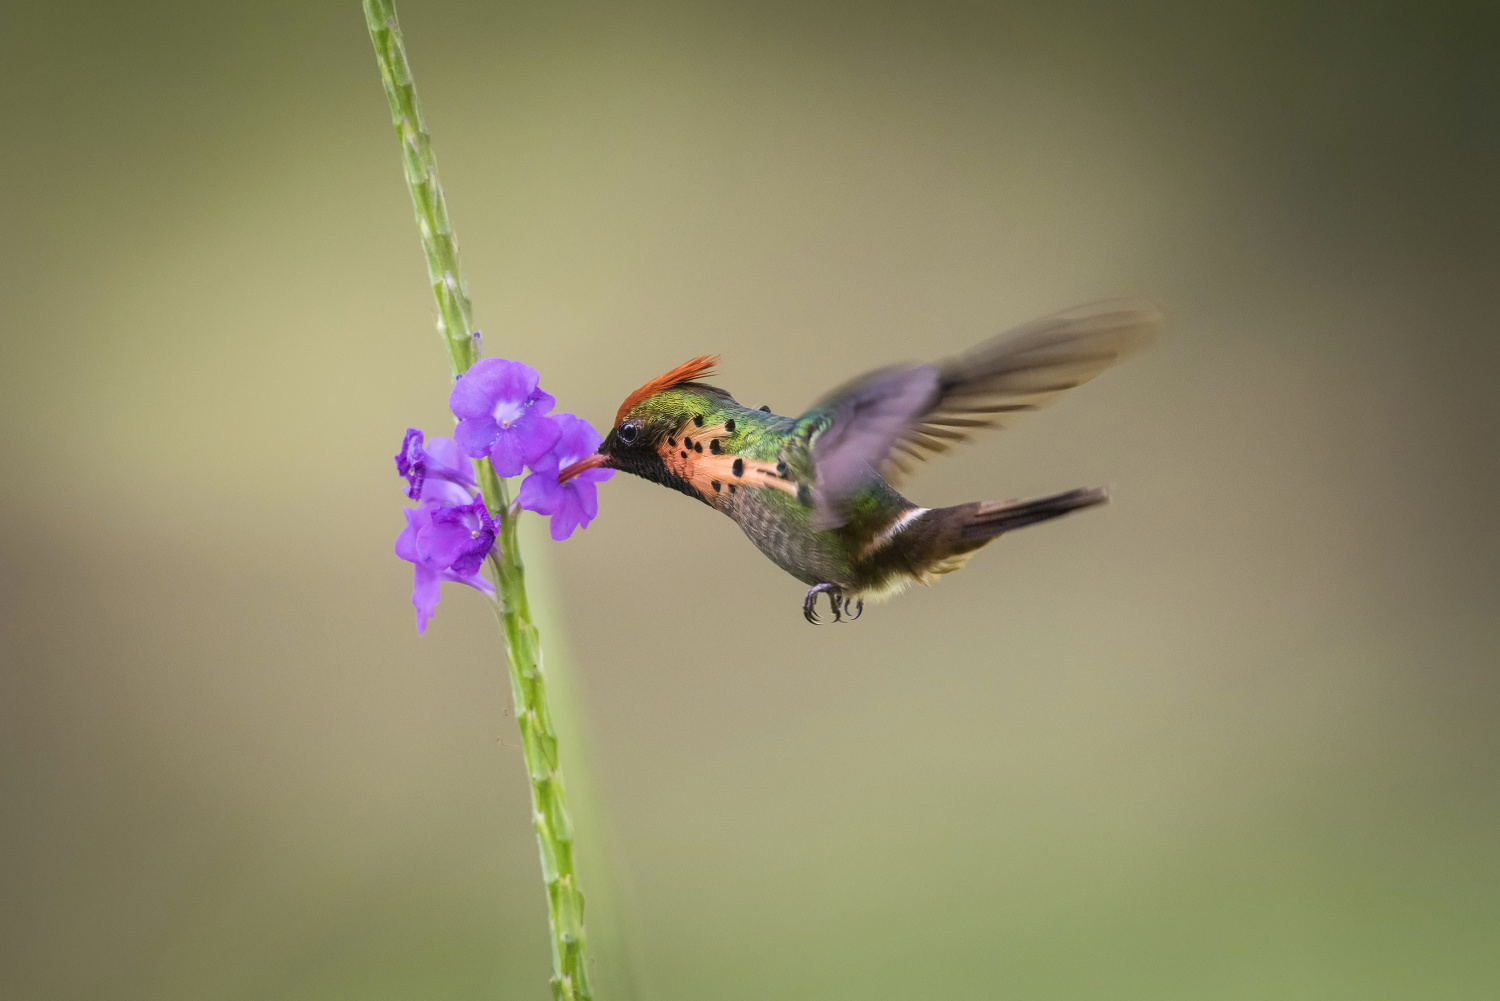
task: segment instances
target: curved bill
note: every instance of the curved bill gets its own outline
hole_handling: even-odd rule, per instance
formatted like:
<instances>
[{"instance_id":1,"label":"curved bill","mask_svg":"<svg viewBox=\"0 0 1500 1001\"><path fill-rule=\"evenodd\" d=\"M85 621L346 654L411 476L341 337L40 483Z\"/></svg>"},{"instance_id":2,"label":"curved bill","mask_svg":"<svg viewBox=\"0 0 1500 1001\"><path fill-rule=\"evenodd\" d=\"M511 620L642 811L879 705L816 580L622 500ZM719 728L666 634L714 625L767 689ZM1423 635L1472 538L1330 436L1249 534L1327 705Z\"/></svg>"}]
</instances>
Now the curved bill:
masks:
<instances>
[{"instance_id":1,"label":"curved bill","mask_svg":"<svg viewBox=\"0 0 1500 1001\"><path fill-rule=\"evenodd\" d=\"M600 453L594 453L561 469L558 474L558 483L564 483L585 471L604 467L608 457Z\"/></svg>"}]
</instances>

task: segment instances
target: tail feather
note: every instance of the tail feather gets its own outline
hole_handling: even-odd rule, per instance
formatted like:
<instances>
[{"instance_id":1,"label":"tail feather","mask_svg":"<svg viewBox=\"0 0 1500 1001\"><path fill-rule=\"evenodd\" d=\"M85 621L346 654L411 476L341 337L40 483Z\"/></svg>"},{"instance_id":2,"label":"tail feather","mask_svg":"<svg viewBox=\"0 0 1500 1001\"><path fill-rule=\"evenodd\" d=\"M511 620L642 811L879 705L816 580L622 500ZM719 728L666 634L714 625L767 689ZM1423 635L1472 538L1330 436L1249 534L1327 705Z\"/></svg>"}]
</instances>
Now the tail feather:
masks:
<instances>
[{"instance_id":1,"label":"tail feather","mask_svg":"<svg viewBox=\"0 0 1500 1001\"><path fill-rule=\"evenodd\" d=\"M1081 488L1058 494L1024 501L980 502L967 512L958 534L963 542L979 542L990 539L1003 533L1052 519L1074 511L1108 502L1109 494L1106 488Z\"/></svg>"},{"instance_id":2,"label":"tail feather","mask_svg":"<svg viewBox=\"0 0 1500 1001\"><path fill-rule=\"evenodd\" d=\"M910 507L877 537L865 555L881 568L900 567L912 579L929 584L939 576L961 569L976 551L1001 534L1109 501L1107 488L1081 488L1045 497L1022 501L984 501L931 510Z\"/></svg>"}]
</instances>

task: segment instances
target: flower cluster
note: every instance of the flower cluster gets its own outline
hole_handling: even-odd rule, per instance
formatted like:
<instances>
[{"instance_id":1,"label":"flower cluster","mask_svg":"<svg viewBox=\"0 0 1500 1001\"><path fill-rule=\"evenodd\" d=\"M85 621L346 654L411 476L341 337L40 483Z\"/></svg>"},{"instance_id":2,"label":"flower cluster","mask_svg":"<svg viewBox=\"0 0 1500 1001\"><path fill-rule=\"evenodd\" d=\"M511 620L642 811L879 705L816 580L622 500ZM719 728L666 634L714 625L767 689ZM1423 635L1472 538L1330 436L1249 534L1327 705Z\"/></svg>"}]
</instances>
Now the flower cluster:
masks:
<instances>
[{"instance_id":1,"label":"flower cluster","mask_svg":"<svg viewBox=\"0 0 1500 1001\"><path fill-rule=\"evenodd\" d=\"M458 422L453 437L425 440L422 431L409 428L395 459L398 473L407 480L407 496L418 504L404 510L407 525L395 542L396 555L414 565L413 604L416 608L418 633L424 632L438 602L442 581L464 584L494 598L494 586L479 573L494 544L499 529L477 488L469 459L488 459L499 476L512 477L531 469L517 494L516 507L549 516L551 538L562 541L597 516L597 483L610 478L612 469L588 468L559 483L559 473L594 453L602 439L584 419L568 413L550 414L556 400L539 388L538 372L523 363L501 359L483 359L457 380L448 403Z\"/></svg>"}]
</instances>

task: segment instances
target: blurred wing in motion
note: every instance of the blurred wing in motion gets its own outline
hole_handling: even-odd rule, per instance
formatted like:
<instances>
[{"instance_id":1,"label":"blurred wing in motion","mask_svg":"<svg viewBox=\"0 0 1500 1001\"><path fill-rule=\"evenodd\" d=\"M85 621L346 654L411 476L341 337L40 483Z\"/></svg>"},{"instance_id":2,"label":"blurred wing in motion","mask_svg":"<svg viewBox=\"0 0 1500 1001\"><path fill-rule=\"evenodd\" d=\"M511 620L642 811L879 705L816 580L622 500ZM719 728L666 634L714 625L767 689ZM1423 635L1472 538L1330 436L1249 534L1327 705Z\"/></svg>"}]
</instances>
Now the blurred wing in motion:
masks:
<instances>
[{"instance_id":1,"label":"blurred wing in motion","mask_svg":"<svg viewBox=\"0 0 1500 1001\"><path fill-rule=\"evenodd\" d=\"M1150 343L1162 323L1157 308L1139 300L1110 300L1057 313L1009 331L937 365L902 365L871 372L829 395L801 419L818 422L810 440L814 526L822 531L846 523L845 504L874 468L893 481L915 464L968 439L974 429L1007 427L1018 415L1045 407L1064 391L1093 379L1113 363Z\"/></svg>"}]
</instances>

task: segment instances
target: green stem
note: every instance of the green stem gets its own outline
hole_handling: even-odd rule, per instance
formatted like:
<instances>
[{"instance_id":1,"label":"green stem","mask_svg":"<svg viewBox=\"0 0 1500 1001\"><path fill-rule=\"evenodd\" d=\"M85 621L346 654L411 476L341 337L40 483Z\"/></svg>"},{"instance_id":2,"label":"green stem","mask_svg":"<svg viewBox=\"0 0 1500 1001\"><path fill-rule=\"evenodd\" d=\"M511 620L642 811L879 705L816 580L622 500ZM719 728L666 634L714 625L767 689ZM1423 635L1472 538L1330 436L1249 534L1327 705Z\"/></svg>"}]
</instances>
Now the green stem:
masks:
<instances>
[{"instance_id":1,"label":"green stem","mask_svg":"<svg viewBox=\"0 0 1500 1001\"><path fill-rule=\"evenodd\" d=\"M400 141L405 175L413 203L433 292L439 309L438 330L447 350L455 379L480 357L472 326L471 307L458 259L457 247L437 173L429 135L410 72L393 3L388 0L364 0L364 10L395 127Z\"/></svg>"},{"instance_id":2,"label":"green stem","mask_svg":"<svg viewBox=\"0 0 1500 1001\"><path fill-rule=\"evenodd\" d=\"M555 998L579 1001L591 1000L583 919L584 902L575 874L573 826L567 809L558 753L558 740L548 705L538 632L532 622L525 586L525 569L517 543L517 514L510 509L508 491L487 460L475 461L476 478L487 504L500 523L497 544L487 563L497 591L496 615L505 636L515 712L521 735L547 897L553 961L552 989ZM473 333L471 307L427 132L391 0L362 0L366 18L403 155L404 168L439 313L438 325L456 379L479 358L478 335Z\"/></svg>"}]
</instances>

